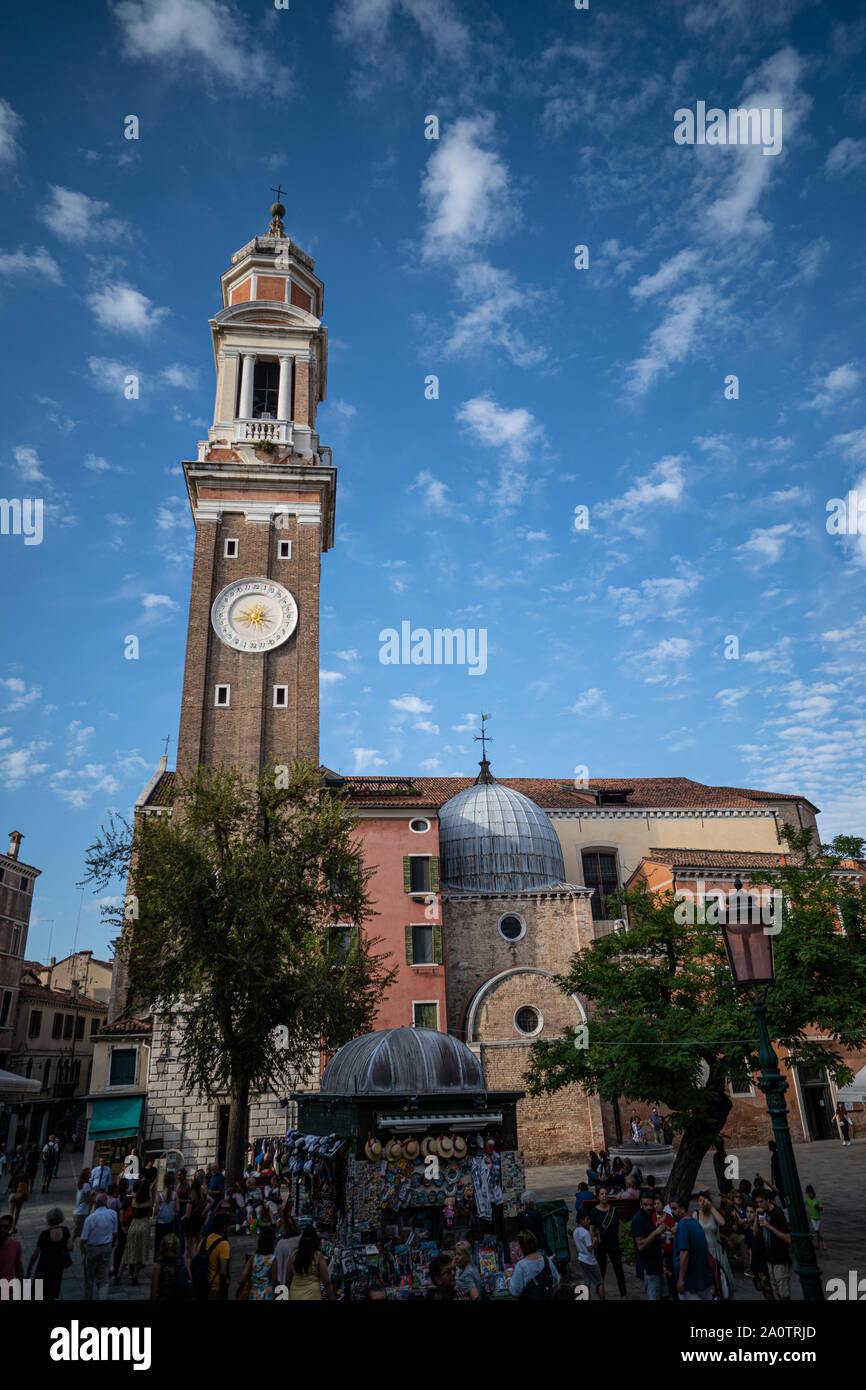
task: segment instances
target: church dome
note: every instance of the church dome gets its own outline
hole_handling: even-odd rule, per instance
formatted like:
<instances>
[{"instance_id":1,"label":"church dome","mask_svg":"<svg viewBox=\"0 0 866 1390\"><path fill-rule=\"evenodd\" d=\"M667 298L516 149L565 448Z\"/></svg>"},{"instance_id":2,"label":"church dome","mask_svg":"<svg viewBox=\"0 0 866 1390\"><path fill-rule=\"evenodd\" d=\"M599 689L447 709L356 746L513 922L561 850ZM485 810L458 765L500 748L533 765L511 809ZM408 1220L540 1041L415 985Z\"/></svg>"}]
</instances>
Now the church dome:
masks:
<instances>
[{"instance_id":1,"label":"church dome","mask_svg":"<svg viewBox=\"0 0 866 1390\"><path fill-rule=\"evenodd\" d=\"M549 817L528 797L495 781L485 758L481 764L481 773L475 784L447 801L439 810L440 877L443 888L457 891L503 893L521 892L561 884L565 881L565 867L560 843Z\"/></svg>"},{"instance_id":2,"label":"church dome","mask_svg":"<svg viewBox=\"0 0 866 1390\"><path fill-rule=\"evenodd\" d=\"M437 1030L411 1027L400 1027L369 1033L354 1039L340 1048L325 1068L321 1084L321 1093L342 1096L466 1094L476 1095L486 1090L483 1070L479 1060L467 1045L457 1038Z\"/></svg>"}]
</instances>

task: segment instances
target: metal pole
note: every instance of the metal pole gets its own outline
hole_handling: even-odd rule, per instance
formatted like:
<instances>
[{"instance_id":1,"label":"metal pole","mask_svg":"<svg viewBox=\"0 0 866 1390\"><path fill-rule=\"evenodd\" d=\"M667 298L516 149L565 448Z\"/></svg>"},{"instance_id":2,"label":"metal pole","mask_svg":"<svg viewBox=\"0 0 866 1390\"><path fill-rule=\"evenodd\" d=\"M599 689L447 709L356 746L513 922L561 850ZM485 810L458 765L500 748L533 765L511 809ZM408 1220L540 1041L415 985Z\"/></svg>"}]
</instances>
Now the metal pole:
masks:
<instances>
[{"instance_id":1,"label":"metal pole","mask_svg":"<svg viewBox=\"0 0 866 1390\"><path fill-rule=\"evenodd\" d=\"M785 1092L789 1084L780 1071L769 1033L765 1001L750 998L750 1004L758 1026L760 1074L758 1084L765 1095L773 1129L787 1201L794 1269L800 1280L804 1300L819 1301L824 1297L820 1271L813 1246L787 1119Z\"/></svg>"}]
</instances>

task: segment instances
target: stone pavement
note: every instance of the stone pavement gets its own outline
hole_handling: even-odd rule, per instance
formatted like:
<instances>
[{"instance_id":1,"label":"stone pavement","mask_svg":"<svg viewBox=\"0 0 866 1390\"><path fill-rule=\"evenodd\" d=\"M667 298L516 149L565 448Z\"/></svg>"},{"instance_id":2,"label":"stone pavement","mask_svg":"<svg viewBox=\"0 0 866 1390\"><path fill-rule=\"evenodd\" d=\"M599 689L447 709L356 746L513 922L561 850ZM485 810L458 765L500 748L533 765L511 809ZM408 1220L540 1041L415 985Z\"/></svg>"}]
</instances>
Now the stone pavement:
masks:
<instances>
[{"instance_id":1,"label":"stone pavement","mask_svg":"<svg viewBox=\"0 0 866 1390\"><path fill-rule=\"evenodd\" d=\"M829 1250L817 1252L825 1288L828 1279L838 1277L848 1280L849 1270L859 1270L860 1277L866 1277L866 1208L862 1200L866 1167L866 1141L860 1138L844 1149L838 1140L795 1144L794 1151L802 1185L811 1184L824 1205L822 1234ZM578 1181L586 1179L585 1170L575 1165L545 1165L526 1168L526 1182L540 1201L559 1199L567 1201L570 1210L569 1229L574 1226L574 1196ZM730 1150L739 1160L739 1176L752 1182L759 1171L766 1181L770 1180L769 1150L765 1147ZM748 1277L737 1269L735 1297L739 1300L764 1301ZM712 1155L707 1155L700 1171L696 1190L705 1187L717 1196L716 1180L712 1165ZM624 1265L628 1298L645 1299L642 1283L635 1278L633 1265ZM605 1281L607 1299L619 1300L615 1279L609 1266ZM800 1282L792 1276L792 1299L801 1298Z\"/></svg>"},{"instance_id":2,"label":"stone pavement","mask_svg":"<svg viewBox=\"0 0 866 1390\"><path fill-rule=\"evenodd\" d=\"M41 1173L37 1180L35 1193L23 1209L16 1233L23 1246L24 1271L39 1235L45 1227L45 1215L51 1208L58 1207L63 1211L65 1224L72 1229L72 1213L75 1202L75 1182L81 1169L80 1151L62 1160L60 1176L53 1181L48 1196L40 1195ZM151 1261L140 1270L138 1287L130 1284L128 1269L124 1271L123 1284L110 1284L109 1302L149 1300L151 1275L153 1266ZM227 1233L231 1250L230 1269L233 1295L237 1279L247 1259L255 1251L256 1239L246 1234L237 1236L231 1227ZM84 1300L84 1288L82 1261L77 1244L72 1253L73 1264L64 1273L61 1294L62 1301ZM1 1189L0 1210L7 1210L4 1178ZM150 1222L150 1250L152 1254L154 1224Z\"/></svg>"}]
</instances>

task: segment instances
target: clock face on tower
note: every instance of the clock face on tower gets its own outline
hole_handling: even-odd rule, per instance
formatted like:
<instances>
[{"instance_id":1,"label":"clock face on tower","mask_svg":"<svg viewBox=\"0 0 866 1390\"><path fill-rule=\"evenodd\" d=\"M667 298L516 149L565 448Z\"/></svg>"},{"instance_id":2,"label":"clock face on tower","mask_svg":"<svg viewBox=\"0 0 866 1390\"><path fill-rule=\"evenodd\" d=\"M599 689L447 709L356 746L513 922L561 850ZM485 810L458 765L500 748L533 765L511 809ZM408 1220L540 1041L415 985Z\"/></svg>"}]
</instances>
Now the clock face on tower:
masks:
<instances>
[{"instance_id":1,"label":"clock face on tower","mask_svg":"<svg viewBox=\"0 0 866 1390\"><path fill-rule=\"evenodd\" d=\"M281 585L268 579L255 578L235 581L220 592L212 606L212 627L222 642L233 649L246 652L266 652L278 647L290 637L297 626L298 616L297 604L292 594Z\"/></svg>"}]
</instances>

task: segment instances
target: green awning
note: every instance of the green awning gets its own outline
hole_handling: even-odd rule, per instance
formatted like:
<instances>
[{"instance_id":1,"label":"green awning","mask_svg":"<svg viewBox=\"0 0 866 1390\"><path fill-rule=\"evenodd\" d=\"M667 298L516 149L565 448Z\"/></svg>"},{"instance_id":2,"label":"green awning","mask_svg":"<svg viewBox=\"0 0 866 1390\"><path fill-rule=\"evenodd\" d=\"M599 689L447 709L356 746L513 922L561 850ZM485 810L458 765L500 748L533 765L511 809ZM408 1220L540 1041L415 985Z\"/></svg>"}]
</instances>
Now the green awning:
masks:
<instances>
[{"instance_id":1,"label":"green awning","mask_svg":"<svg viewBox=\"0 0 866 1390\"><path fill-rule=\"evenodd\" d=\"M137 1096L94 1101L87 1137L109 1138L137 1134L139 1128L143 1097Z\"/></svg>"}]
</instances>

